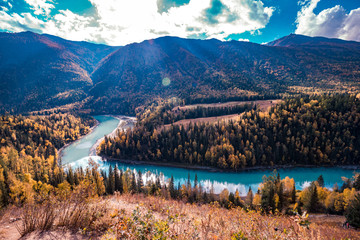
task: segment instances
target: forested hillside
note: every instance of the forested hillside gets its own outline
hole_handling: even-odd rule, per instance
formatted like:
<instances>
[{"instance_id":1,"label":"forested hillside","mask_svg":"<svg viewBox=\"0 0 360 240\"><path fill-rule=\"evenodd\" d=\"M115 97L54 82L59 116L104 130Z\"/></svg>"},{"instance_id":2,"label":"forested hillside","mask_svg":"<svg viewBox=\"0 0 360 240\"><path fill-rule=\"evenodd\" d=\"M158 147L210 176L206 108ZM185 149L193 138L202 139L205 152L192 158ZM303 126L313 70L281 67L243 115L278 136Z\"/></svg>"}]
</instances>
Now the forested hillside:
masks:
<instances>
[{"instance_id":1,"label":"forested hillside","mask_svg":"<svg viewBox=\"0 0 360 240\"><path fill-rule=\"evenodd\" d=\"M238 100L247 100L265 97L276 98L276 96L299 91L309 88L313 91L350 91L359 89L360 43L322 38L318 39L299 35L291 35L282 39L288 43L283 46L262 45L246 42L236 41L222 42L214 39L208 40L183 39L174 37L165 37L124 46L118 50L101 63L92 76L94 85L90 92L93 97L88 106L102 112L113 111L130 112L135 107L143 104L156 97L177 97L189 104L203 102L220 102Z\"/></svg>"},{"instance_id":2,"label":"forested hillside","mask_svg":"<svg viewBox=\"0 0 360 240\"><path fill-rule=\"evenodd\" d=\"M0 207L10 203L21 204L31 199L42 191L50 191L51 186L56 186L65 180L65 175L64 171L58 162L57 150L64 146L67 143L75 141L83 135L88 133L91 126L95 124L94 120L90 118L81 118L68 114L55 114L48 116L33 116L29 117L5 115L0 117Z\"/></svg>"},{"instance_id":3,"label":"forested hillside","mask_svg":"<svg viewBox=\"0 0 360 240\"><path fill-rule=\"evenodd\" d=\"M212 124L191 124L187 127L181 126L174 126L160 131L151 126L151 122L145 121L133 130L126 132L121 132L114 138L106 138L100 149L100 153L114 158L125 159L133 159L145 161L170 162L207 166L211 166L223 169L237 170L255 166L292 165L359 165L360 133L360 100L353 95L339 95L331 96L321 95L323 96L302 97L287 99L284 103L272 108L269 112L264 112L253 110L244 113L241 120L236 122Z\"/></svg>"},{"instance_id":4,"label":"forested hillside","mask_svg":"<svg viewBox=\"0 0 360 240\"><path fill-rule=\"evenodd\" d=\"M49 35L40 35L32 32L12 33L1 33L0 34L0 112L26 112L59 106L76 102L87 98L87 90L92 84L91 74L99 62L105 57L118 48L83 42L76 42L70 41Z\"/></svg>"},{"instance_id":5,"label":"forested hillside","mask_svg":"<svg viewBox=\"0 0 360 240\"><path fill-rule=\"evenodd\" d=\"M360 43L323 38L314 38L298 35L290 35L267 45L236 41L223 42L214 39L208 40L185 39L174 37L164 37L119 47L113 47L83 42L75 42L48 35L41 35L29 32L21 33L0 33L0 112L20 113L41 110L76 103L77 109L93 113L136 114L136 108L150 104L157 98L164 99L175 97L185 104L266 99L275 99L289 94L323 92L355 92L359 90L360 68Z\"/></svg>"}]
</instances>

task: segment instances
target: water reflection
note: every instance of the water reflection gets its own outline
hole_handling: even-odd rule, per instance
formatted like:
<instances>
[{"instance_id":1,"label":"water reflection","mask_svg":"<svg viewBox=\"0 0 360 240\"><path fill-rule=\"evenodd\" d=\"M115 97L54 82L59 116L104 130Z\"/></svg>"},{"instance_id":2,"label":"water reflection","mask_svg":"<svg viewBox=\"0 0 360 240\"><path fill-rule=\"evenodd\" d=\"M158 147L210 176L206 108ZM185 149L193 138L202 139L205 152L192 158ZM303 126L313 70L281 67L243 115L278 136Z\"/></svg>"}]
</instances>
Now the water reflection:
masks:
<instances>
[{"instance_id":1,"label":"water reflection","mask_svg":"<svg viewBox=\"0 0 360 240\"><path fill-rule=\"evenodd\" d=\"M137 171L141 170L144 183L151 181L155 182L156 176L160 176L161 183L168 182L172 175L174 177L175 187L179 184L186 184L189 174L191 183L194 184L195 173L202 188L209 192L213 188L214 193L219 193L226 188L231 192L238 190L241 196L246 196L246 195L250 186L256 192L262 180L262 176L272 174L272 170L260 170L237 173L215 172L210 172L203 170L192 170L180 168L146 165L140 165L109 161L103 161L101 157L97 156L90 156L71 163L69 166L76 168L81 167L85 168L88 164L89 159L91 159L98 164L100 169L106 172L108 171L110 165L114 168L116 164L120 170L121 168L123 171L130 170L135 172L137 177ZM289 176L290 178L294 178L297 189L302 189L308 187L312 181L316 180L321 173L324 177L326 187L331 189L335 183L341 184L341 176L350 177L354 174L352 170L337 168L294 168L292 169L280 169L279 172L282 178Z\"/></svg>"}]
</instances>

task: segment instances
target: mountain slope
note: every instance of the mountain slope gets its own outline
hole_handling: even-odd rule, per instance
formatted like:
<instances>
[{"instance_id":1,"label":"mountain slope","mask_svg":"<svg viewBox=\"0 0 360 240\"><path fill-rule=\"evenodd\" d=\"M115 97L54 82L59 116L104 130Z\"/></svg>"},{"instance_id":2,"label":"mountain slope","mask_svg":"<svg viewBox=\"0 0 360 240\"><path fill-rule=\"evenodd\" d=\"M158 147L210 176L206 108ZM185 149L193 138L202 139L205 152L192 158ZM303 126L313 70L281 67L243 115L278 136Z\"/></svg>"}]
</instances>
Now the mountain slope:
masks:
<instances>
[{"instance_id":1,"label":"mountain slope","mask_svg":"<svg viewBox=\"0 0 360 240\"><path fill-rule=\"evenodd\" d=\"M88 98L85 107L96 113L116 113L133 114L136 107L159 98L177 97L187 103L214 102L269 97L311 89L308 91L358 91L360 76L360 43L318 37L314 38L293 34L265 45L236 41L222 42L214 39L206 40L183 39L176 37L165 37L132 44L119 48L83 42L75 42L49 35L40 35L28 32L14 34L0 33L0 111L10 111L23 112L63 105Z\"/></svg>"},{"instance_id":2,"label":"mountain slope","mask_svg":"<svg viewBox=\"0 0 360 240\"><path fill-rule=\"evenodd\" d=\"M14 34L8 33L0 33L0 109L5 110L26 111L39 109L69 103L80 100L86 96L84 90L92 85L92 81L90 77L91 73L101 59L116 49L116 48L103 45L92 44L83 42L74 42L48 35L41 35L30 32L23 32Z\"/></svg>"},{"instance_id":3,"label":"mountain slope","mask_svg":"<svg viewBox=\"0 0 360 240\"><path fill-rule=\"evenodd\" d=\"M296 37L289 35L288 39L267 45L262 45L240 41L223 42L216 40L201 40L183 39L175 37L165 37L128 45L119 49L101 63L92 76L94 84L89 94L94 98L88 105L99 112L116 111L126 112L154 97L178 97L184 99L188 102L207 101L221 101L247 95L271 95L284 93L294 86L334 89L343 86L358 84L360 77L360 43L327 39L320 41L316 38L295 35ZM172 82L167 86L163 85L163 78L168 78ZM277 47L283 44L286 47Z\"/></svg>"}]
</instances>

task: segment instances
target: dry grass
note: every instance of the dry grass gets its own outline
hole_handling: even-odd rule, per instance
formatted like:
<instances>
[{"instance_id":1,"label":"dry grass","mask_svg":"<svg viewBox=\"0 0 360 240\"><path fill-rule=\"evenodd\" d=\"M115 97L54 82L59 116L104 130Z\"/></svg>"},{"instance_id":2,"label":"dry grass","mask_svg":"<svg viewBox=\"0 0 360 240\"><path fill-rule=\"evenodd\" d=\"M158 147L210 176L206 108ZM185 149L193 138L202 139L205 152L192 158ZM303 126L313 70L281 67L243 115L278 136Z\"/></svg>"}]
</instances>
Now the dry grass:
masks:
<instances>
[{"instance_id":1,"label":"dry grass","mask_svg":"<svg viewBox=\"0 0 360 240\"><path fill-rule=\"evenodd\" d=\"M168 128L172 125L179 125L188 126L191 122L192 124L205 123L214 123L226 121L225 122L232 120L232 121L236 121L240 119L243 113L239 114L226 115L213 117L202 118L190 119L186 119L178 121L172 124L168 124L163 126L160 128L158 129L162 130L163 128L167 129Z\"/></svg>"},{"instance_id":2,"label":"dry grass","mask_svg":"<svg viewBox=\"0 0 360 240\"><path fill-rule=\"evenodd\" d=\"M74 192L65 198L53 198L43 203L29 203L18 209L16 217L21 220L16 222L16 228L22 237L34 232L42 233L49 231L54 231L60 228L72 231L74 233L79 232L85 235L96 235L107 230L112 223L110 216L110 209L106 200L96 197L94 198L88 197L81 192Z\"/></svg>"},{"instance_id":3,"label":"dry grass","mask_svg":"<svg viewBox=\"0 0 360 240\"><path fill-rule=\"evenodd\" d=\"M241 208L227 209L222 208L217 204L207 204L203 205L189 204L173 200L167 200L159 197L127 194L123 195L116 195L104 198L96 198L85 202L69 199L69 203L60 204L55 202L51 204L31 205L18 209L11 213L20 213L22 219L16 223L24 227L20 231L25 235L25 239L76 239L202 239L302 239L360 239L360 232L353 229L345 229L341 227L343 217L335 216L317 215L310 218L310 224L308 228L299 225L298 218L280 215L263 215L256 211L247 212ZM3 232L3 236L12 236L7 230L0 225L0 232ZM18 239L9 237L5 239Z\"/></svg>"},{"instance_id":4,"label":"dry grass","mask_svg":"<svg viewBox=\"0 0 360 240\"><path fill-rule=\"evenodd\" d=\"M166 236L170 238L183 239L347 239L360 239L360 232L350 229L344 229L339 225L330 226L319 223L311 223L308 228L299 225L295 217L281 216L266 216L256 212L248 212L239 208L228 210L220 207L216 204L210 205L191 205L176 201L162 199L155 197L146 197L139 195L125 195L114 197L110 200L114 209L123 209L120 214L117 224L123 226L121 235L127 231L131 232L133 225L127 225L126 219L133 214L135 209L138 218L143 218L154 222L154 227L162 223L166 225ZM128 234L126 239L136 239L137 235ZM159 232L156 231L150 232L152 237ZM117 236L119 232L113 231L113 236ZM109 234L104 238L109 237Z\"/></svg>"},{"instance_id":5,"label":"dry grass","mask_svg":"<svg viewBox=\"0 0 360 240\"><path fill-rule=\"evenodd\" d=\"M37 230L42 232L50 230L52 228L56 218L55 209L52 203L48 203L44 204L28 204L22 208L21 221L15 226L22 237L29 233Z\"/></svg>"},{"instance_id":6,"label":"dry grass","mask_svg":"<svg viewBox=\"0 0 360 240\"><path fill-rule=\"evenodd\" d=\"M203 104L187 105L180 107L176 107L171 111L174 111L178 109L183 110L189 109L193 109L197 107L216 107L214 108L228 107L247 104L252 103L256 104L261 111L267 111L273 106L283 101L281 100L258 100L256 101L249 101L229 102L223 103ZM186 119L178 121L172 124L168 124L160 127L159 129L160 131L165 128L166 129L170 127L172 125L182 125L186 127L187 126L191 123L193 124L204 123L209 123L211 124L219 122L236 121L240 119L243 114L243 113L239 114L235 114L219 116L203 118L190 119Z\"/></svg>"}]
</instances>

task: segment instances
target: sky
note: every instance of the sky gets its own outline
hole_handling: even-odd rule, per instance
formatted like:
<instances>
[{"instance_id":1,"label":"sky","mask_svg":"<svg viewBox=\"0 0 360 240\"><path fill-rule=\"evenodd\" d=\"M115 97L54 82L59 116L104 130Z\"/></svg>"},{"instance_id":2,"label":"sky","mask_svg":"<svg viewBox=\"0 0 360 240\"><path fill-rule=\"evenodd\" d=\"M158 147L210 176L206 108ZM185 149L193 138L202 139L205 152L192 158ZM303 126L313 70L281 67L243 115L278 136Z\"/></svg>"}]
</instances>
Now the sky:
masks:
<instances>
[{"instance_id":1,"label":"sky","mask_svg":"<svg viewBox=\"0 0 360 240\"><path fill-rule=\"evenodd\" d=\"M91 42L119 46L163 36L176 36L186 38L209 39L214 38L224 41L230 40L249 41L259 43L269 42L292 33L314 36L321 36L349 40L360 41L360 0L0 0L0 32L15 32L30 31L55 35L70 40Z\"/></svg>"}]
</instances>

